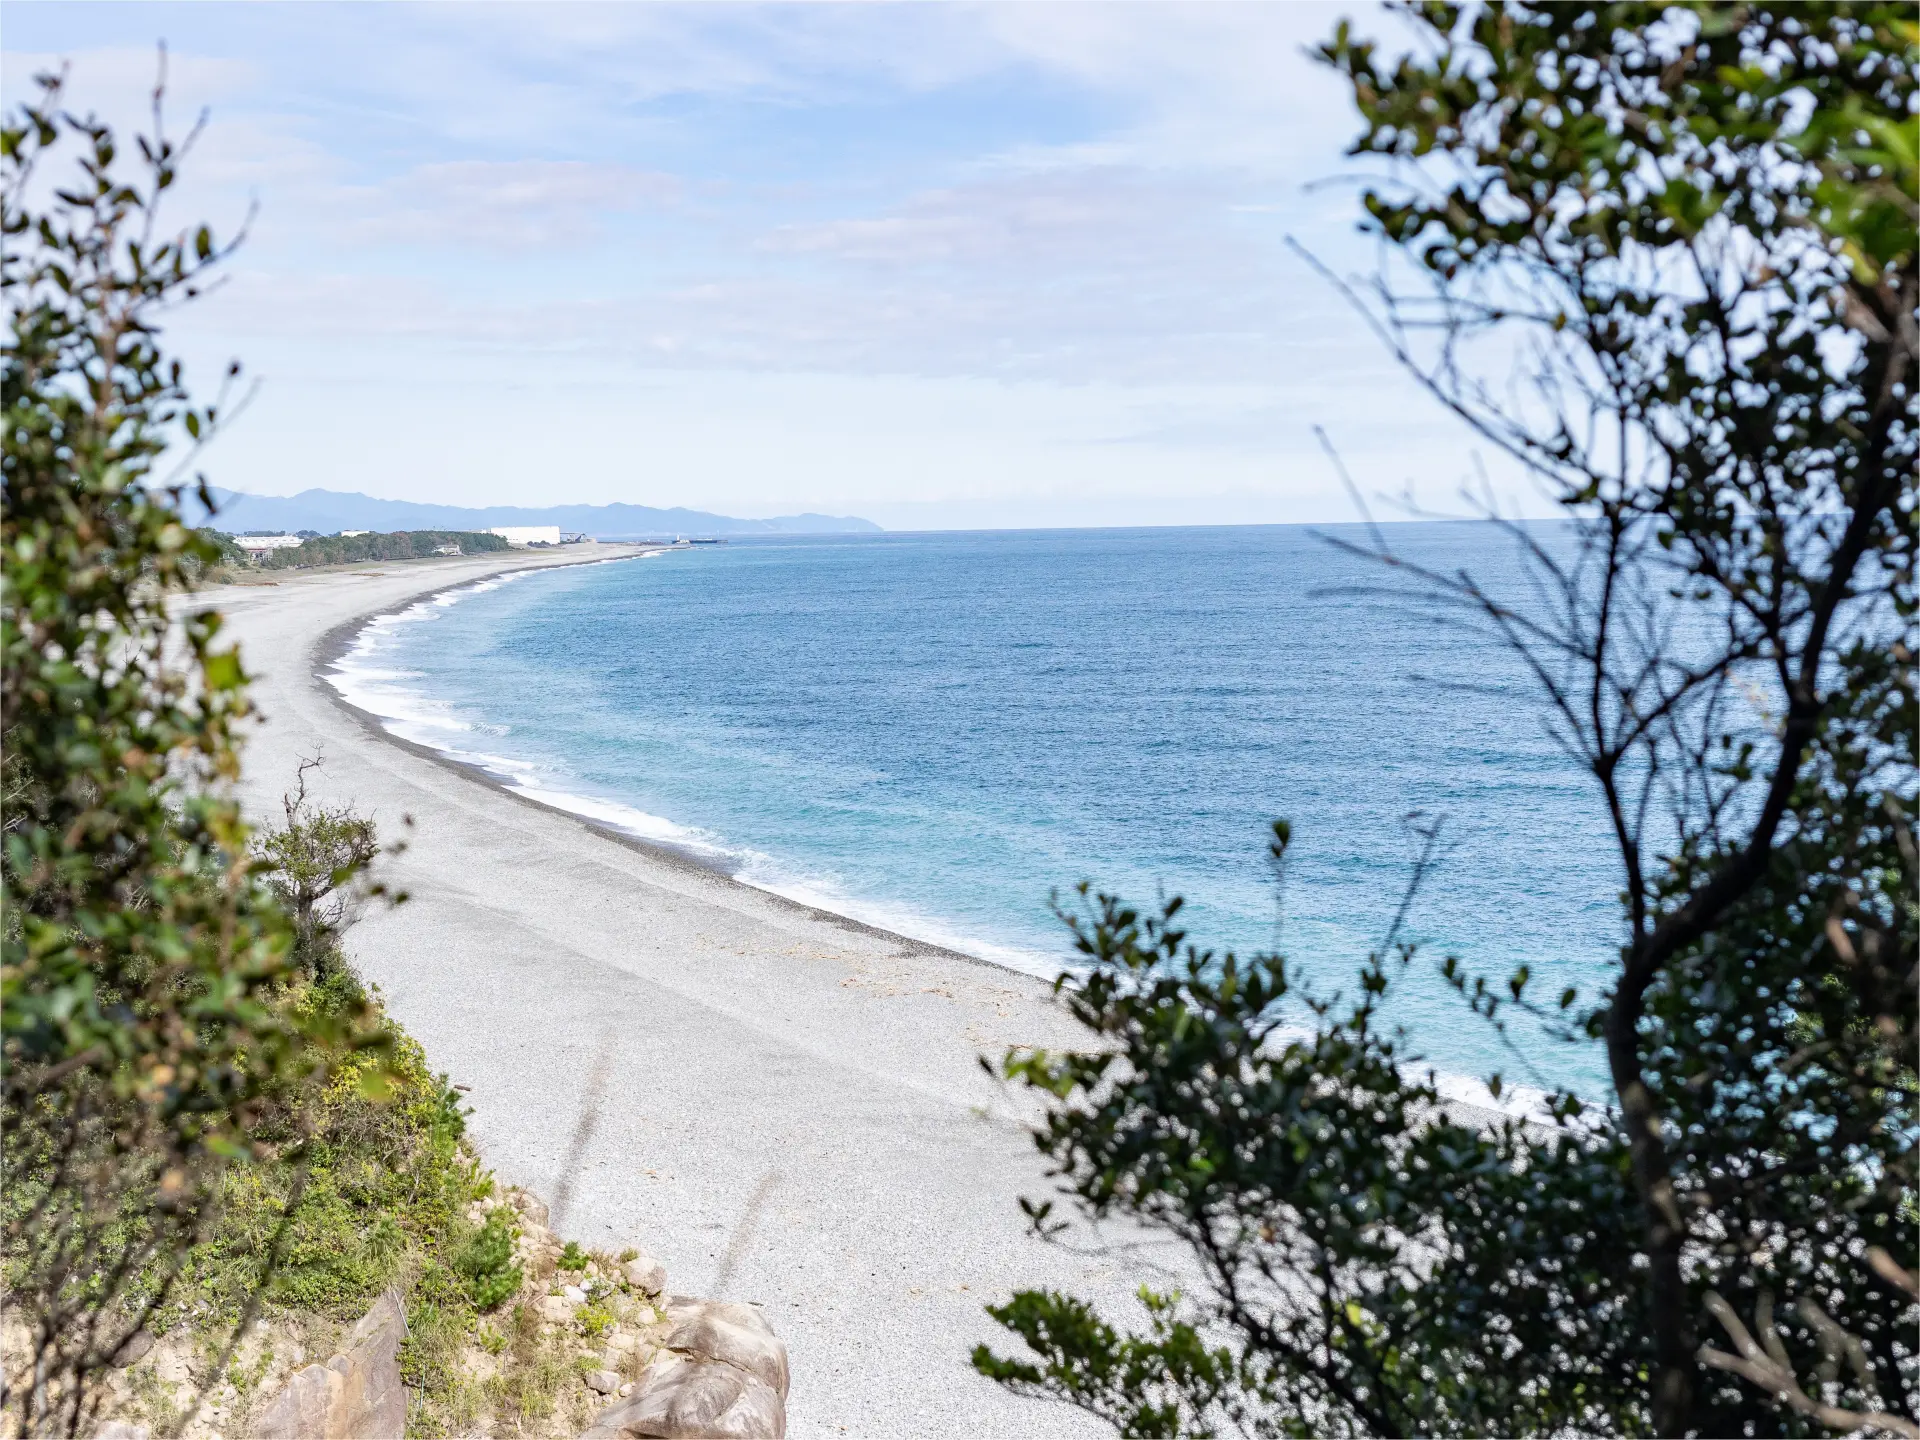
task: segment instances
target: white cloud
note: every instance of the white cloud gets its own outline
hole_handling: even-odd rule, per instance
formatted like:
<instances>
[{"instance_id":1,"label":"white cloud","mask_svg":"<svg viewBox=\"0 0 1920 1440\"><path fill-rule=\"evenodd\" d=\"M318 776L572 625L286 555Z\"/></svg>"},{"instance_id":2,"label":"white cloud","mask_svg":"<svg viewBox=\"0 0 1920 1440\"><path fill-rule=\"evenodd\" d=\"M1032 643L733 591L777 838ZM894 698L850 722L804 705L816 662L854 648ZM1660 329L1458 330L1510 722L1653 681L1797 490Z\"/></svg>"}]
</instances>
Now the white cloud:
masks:
<instances>
[{"instance_id":1,"label":"white cloud","mask_svg":"<svg viewBox=\"0 0 1920 1440\"><path fill-rule=\"evenodd\" d=\"M419 165L375 187L340 187L334 213L346 239L360 243L442 244L527 251L557 251L598 240L615 215L673 200L684 188L675 177L630 166L579 161L526 159L501 161L466 160Z\"/></svg>"},{"instance_id":2,"label":"white cloud","mask_svg":"<svg viewBox=\"0 0 1920 1440\"><path fill-rule=\"evenodd\" d=\"M509 500L548 446L565 455L565 489L586 499L640 498L599 487L640 437L657 437L681 504L893 506L904 516L937 487L943 514L979 523L1021 495L1144 518L1203 488L1216 518L1281 518L1288 493L1325 511L1328 478L1308 443L1315 420L1394 449L1418 403L1340 301L1280 243L1293 230L1348 269L1351 197L1302 191L1300 182L1335 171L1355 121L1337 83L1300 53L1333 29L1333 9L1293 4L648 5L606 4L33 11L40 31L84 13L110 16L133 37L170 23L201 32L173 58L177 115L211 102L215 116L175 214L235 218L257 197L262 216L227 289L172 323L203 365L237 352L270 382L226 482L272 490L276 466L317 484ZM120 44L73 50L76 95L112 99L116 125L139 122L154 52ZM1303 456L1313 480L1269 484L1273 455ZM5 56L8 93L54 50Z\"/></svg>"},{"instance_id":3,"label":"white cloud","mask_svg":"<svg viewBox=\"0 0 1920 1440\"><path fill-rule=\"evenodd\" d=\"M1228 208L1220 185L1204 180L1107 167L994 175L981 181L912 194L889 214L782 225L760 242L767 249L887 266L957 265L1050 270L1065 262L1091 272L1097 266L1116 268L1175 256L1188 263L1203 258L1202 252L1238 247L1218 223Z\"/></svg>"}]
</instances>

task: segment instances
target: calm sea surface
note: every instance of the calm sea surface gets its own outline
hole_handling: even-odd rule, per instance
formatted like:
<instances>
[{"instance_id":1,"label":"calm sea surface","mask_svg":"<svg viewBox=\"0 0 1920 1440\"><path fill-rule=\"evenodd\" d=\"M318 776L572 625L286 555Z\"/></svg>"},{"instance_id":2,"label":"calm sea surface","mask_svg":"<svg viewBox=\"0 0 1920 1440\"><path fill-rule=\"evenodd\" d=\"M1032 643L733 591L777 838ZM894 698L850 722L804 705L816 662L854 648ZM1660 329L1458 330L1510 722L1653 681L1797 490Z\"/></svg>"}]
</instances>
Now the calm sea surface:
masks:
<instances>
[{"instance_id":1,"label":"calm sea surface","mask_svg":"<svg viewBox=\"0 0 1920 1440\"><path fill-rule=\"evenodd\" d=\"M1523 961L1541 976L1541 995L1603 979L1618 938L1614 860L1592 787L1544 732L1538 695L1497 640L1436 621L1433 608L1362 592L1389 578L1301 527L1241 527L768 539L692 548L642 560L527 574L439 596L369 628L335 682L399 734L470 758L534 797L705 853L754 885L1048 975L1071 955L1048 898L1084 880L1142 902L1181 893L1196 940L1246 950L1279 944L1318 991L1352 990L1352 967L1385 933L1412 873L1411 814L1444 818L1445 855L1413 905L1408 932L1425 944L1392 1007L1417 1051L1446 1073L1596 1088L1599 1056L1520 1035L1517 1058L1437 980L1433 964L1446 952L1499 979ZM1470 570L1497 590L1524 593L1511 540L1478 525L1391 526L1395 548L1433 567ZM1268 822L1289 817L1295 842L1282 904L1264 854Z\"/></svg>"}]
</instances>

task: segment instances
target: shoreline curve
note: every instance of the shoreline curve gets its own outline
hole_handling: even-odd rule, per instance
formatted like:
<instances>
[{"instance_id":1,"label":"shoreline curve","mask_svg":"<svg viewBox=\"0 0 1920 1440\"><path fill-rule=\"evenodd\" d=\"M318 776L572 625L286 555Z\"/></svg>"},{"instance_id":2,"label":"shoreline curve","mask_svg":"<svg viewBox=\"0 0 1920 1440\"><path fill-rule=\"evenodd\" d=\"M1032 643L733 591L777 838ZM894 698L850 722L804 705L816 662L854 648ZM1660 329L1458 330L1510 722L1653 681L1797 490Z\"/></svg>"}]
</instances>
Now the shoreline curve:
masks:
<instances>
[{"instance_id":1,"label":"shoreline curve","mask_svg":"<svg viewBox=\"0 0 1920 1440\"><path fill-rule=\"evenodd\" d=\"M609 556L541 558L533 563L507 564L466 575L452 584L432 584L333 625L316 639L303 665L325 696L369 735L516 802L546 814L564 816L588 830L671 867L690 871L737 886L800 916L901 947L917 957L959 961L1050 985L1055 982L1032 971L886 928L837 911L799 901L781 893L742 881L723 863L687 847L634 835L612 824L524 795L481 765L393 733L379 717L345 699L328 674L375 620L402 613L429 596L466 589L501 575L590 564L611 564L667 552L665 547L640 547Z\"/></svg>"}]
</instances>

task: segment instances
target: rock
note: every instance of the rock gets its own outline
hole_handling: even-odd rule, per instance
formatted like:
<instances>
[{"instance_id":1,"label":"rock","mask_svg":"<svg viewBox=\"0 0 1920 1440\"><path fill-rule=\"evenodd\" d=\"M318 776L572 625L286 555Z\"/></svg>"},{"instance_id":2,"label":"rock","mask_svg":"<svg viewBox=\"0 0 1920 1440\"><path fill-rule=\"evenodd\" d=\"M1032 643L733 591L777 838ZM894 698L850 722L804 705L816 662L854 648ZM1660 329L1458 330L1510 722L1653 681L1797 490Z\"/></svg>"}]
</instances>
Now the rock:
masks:
<instances>
[{"instance_id":1,"label":"rock","mask_svg":"<svg viewBox=\"0 0 1920 1440\"><path fill-rule=\"evenodd\" d=\"M573 1318L573 1305L563 1296L549 1296L541 1300L541 1317L548 1322L558 1324L568 1324Z\"/></svg>"},{"instance_id":2,"label":"rock","mask_svg":"<svg viewBox=\"0 0 1920 1440\"><path fill-rule=\"evenodd\" d=\"M633 1259L624 1263L621 1268L622 1276L633 1289L647 1296L657 1296L664 1292L668 1280L664 1266L651 1255L643 1251Z\"/></svg>"},{"instance_id":3,"label":"rock","mask_svg":"<svg viewBox=\"0 0 1920 1440\"><path fill-rule=\"evenodd\" d=\"M155 1338L149 1331L142 1329L131 1332L112 1355L109 1362L115 1369L123 1369L131 1366L144 1358L154 1348Z\"/></svg>"},{"instance_id":4,"label":"rock","mask_svg":"<svg viewBox=\"0 0 1920 1440\"><path fill-rule=\"evenodd\" d=\"M355 1326L342 1353L332 1356L326 1364L308 1366L294 1374L261 1413L252 1430L256 1440L391 1440L404 1434L408 1398L399 1372L398 1353L407 1332L405 1313L397 1291L388 1290Z\"/></svg>"},{"instance_id":5,"label":"rock","mask_svg":"<svg viewBox=\"0 0 1920 1440\"><path fill-rule=\"evenodd\" d=\"M589 1388L603 1395L615 1394L621 1387L621 1379L613 1370L597 1369L585 1373L582 1378Z\"/></svg>"},{"instance_id":6,"label":"rock","mask_svg":"<svg viewBox=\"0 0 1920 1440\"><path fill-rule=\"evenodd\" d=\"M580 1440L642 1440L646 1437L678 1437L682 1440L782 1440L785 1435L784 1404L770 1387L728 1365L693 1361L671 1354L654 1363L636 1387L635 1394L602 1412Z\"/></svg>"},{"instance_id":7,"label":"rock","mask_svg":"<svg viewBox=\"0 0 1920 1440\"><path fill-rule=\"evenodd\" d=\"M390 1288L360 1321L351 1334L346 1354L348 1391L345 1398L353 1419L346 1433L354 1440L397 1437L404 1433L407 1410L407 1394L399 1371L399 1351L408 1333L405 1310L397 1291ZM335 1356L328 1365L335 1368L342 1357Z\"/></svg>"},{"instance_id":8,"label":"rock","mask_svg":"<svg viewBox=\"0 0 1920 1440\"><path fill-rule=\"evenodd\" d=\"M93 1432L93 1440L150 1440L150 1431L146 1425L117 1420L106 1422Z\"/></svg>"},{"instance_id":9,"label":"rock","mask_svg":"<svg viewBox=\"0 0 1920 1440\"><path fill-rule=\"evenodd\" d=\"M670 1329L664 1343L666 1349L686 1354L692 1359L726 1364L755 1376L785 1400L789 1386L787 1350L758 1311L746 1305L677 1298L669 1302L666 1316Z\"/></svg>"},{"instance_id":10,"label":"rock","mask_svg":"<svg viewBox=\"0 0 1920 1440\"><path fill-rule=\"evenodd\" d=\"M256 1440L328 1440L344 1433L336 1416L346 1385L345 1375L327 1366L315 1364L296 1371L260 1413L255 1422Z\"/></svg>"},{"instance_id":11,"label":"rock","mask_svg":"<svg viewBox=\"0 0 1920 1440\"><path fill-rule=\"evenodd\" d=\"M578 1285L569 1284L563 1287L562 1294L571 1304L578 1305L585 1303L587 1296L586 1290Z\"/></svg>"},{"instance_id":12,"label":"rock","mask_svg":"<svg viewBox=\"0 0 1920 1440\"><path fill-rule=\"evenodd\" d=\"M513 1197L514 1202L522 1213L531 1224L544 1228L548 1225L549 1214L547 1206L536 1197L524 1191L517 1191Z\"/></svg>"},{"instance_id":13,"label":"rock","mask_svg":"<svg viewBox=\"0 0 1920 1440\"><path fill-rule=\"evenodd\" d=\"M763 1318L750 1307L676 1297L667 1303L666 1351L620 1401L603 1412L580 1440L638 1440L642 1437L684 1437L688 1440L780 1440L786 1434L784 1402L789 1382L787 1351Z\"/></svg>"}]
</instances>

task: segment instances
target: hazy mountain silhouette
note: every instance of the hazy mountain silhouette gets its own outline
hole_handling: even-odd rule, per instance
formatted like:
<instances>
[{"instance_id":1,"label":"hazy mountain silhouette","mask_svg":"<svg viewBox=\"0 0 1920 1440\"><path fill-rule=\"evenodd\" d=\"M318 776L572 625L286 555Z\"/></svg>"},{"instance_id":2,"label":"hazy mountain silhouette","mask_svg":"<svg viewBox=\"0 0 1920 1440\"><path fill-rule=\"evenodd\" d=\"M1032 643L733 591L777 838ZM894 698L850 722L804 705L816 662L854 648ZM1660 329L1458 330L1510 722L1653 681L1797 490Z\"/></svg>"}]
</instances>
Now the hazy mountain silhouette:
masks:
<instances>
[{"instance_id":1,"label":"hazy mountain silhouette","mask_svg":"<svg viewBox=\"0 0 1920 1440\"><path fill-rule=\"evenodd\" d=\"M289 497L262 496L214 489L217 510L211 523L225 532L315 530L326 534L345 529L385 531L430 529L479 531L494 526L558 525L562 530L606 539L749 534L878 533L882 527L864 519L807 514L761 519L741 519L681 508L664 509L630 504L589 505L464 507L391 500L314 488ZM195 500L188 504L190 518L201 524L205 512Z\"/></svg>"}]
</instances>

